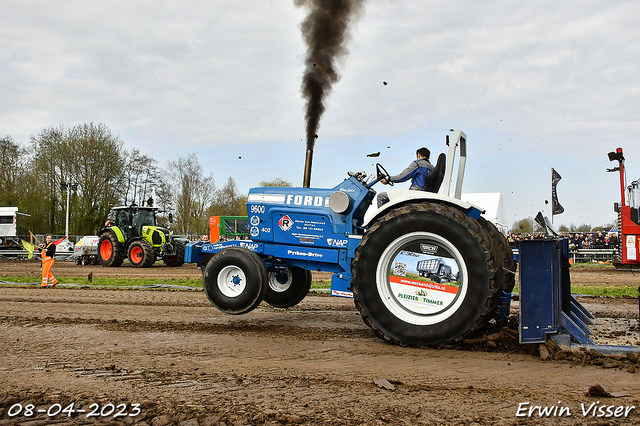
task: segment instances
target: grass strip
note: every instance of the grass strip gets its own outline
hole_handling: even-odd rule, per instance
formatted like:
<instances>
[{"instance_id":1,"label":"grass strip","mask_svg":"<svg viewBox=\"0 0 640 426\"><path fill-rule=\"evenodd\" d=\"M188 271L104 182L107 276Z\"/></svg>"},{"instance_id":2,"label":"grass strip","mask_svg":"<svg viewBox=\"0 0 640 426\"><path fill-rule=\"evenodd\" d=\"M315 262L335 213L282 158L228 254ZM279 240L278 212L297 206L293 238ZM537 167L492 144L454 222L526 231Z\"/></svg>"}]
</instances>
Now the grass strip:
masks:
<instances>
[{"instance_id":1,"label":"grass strip","mask_svg":"<svg viewBox=\"0 0 640 426\"><path fill-rule=\"evenodd\" d=\"M639 289L635 286L589 286L573 285L571 288L571 293L574 294L589 295L607 297L628 297L635 298L639 297ZM519 286L517 285L513 288L513 293L519 293Z\"/></svg>"},{"instance_id":2,"label":"grass strip","mask_svg":"<svg viewBox=\"0 0 640 426\"><path fill-rule=\"evenodd\" d=\"M163 284L188 287L203 287L202 280L198 279L179 278L173 279L149 278L132 278L94 277L91 283L84 277L62 277L56 277L60 283L75 284L83 284L93 286L112 286L116 287L141 286L153 284ZM31 276L26 277L20 276L5 276L0 278L1 281L20 283L27 283L40 282L40 278Z\"/></svg>"},{"instance_id":3,"label":"grass strip","mask_svg":"<svg viewBox=\"0 0 640 426\"><path fill-rule=\"evenodd\" d=\"M571 289L572 294L583 294L596 296L615 297L628 297L635 298L639 297L639 289L635 286L619 286L615 287L599 286L580 286L574 285Z\"/></svg>"},{"instance_id":4,"label":"grass strip","mask_svg":"<svg viewBox=\"0 0 640 426\"><path fill-rule=\"evenodd\" d=\"M615 267L610 263L585 262L578 262L571 264L571 268L574 269L576 268L581 269L591 269L604 270L609 269L613 271L615 270Z\"/></svg>"}]
</instances>

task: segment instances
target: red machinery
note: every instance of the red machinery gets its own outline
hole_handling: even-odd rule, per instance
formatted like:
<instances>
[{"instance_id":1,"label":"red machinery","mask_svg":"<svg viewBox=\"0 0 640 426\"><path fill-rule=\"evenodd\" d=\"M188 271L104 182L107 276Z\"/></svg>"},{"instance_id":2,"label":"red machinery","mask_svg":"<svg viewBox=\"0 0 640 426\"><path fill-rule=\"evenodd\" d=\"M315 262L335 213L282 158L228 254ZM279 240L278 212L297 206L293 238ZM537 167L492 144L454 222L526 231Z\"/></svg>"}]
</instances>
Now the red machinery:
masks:
<instances>
[{"instance_id":1,"label":"red machinery","mask_svg":"<svg viewBox=\"0 0 640 426\"><path fill-rule=\"evenodd\" d=\"M608 172L612 172L619 171L620 178L621 204L615 203L614 210L618 213L617 228L619 232L618 242L613 262L616 269L625 269L640 270L640 252L639 248L640 230L640 219L639 215L640 199L639 179L626 186L624 163L623 148L617 148L616 152L610 152L608 155L610 161L618 161L619 166L611 169L607 169Z\"/></svg>"}]
</instances>

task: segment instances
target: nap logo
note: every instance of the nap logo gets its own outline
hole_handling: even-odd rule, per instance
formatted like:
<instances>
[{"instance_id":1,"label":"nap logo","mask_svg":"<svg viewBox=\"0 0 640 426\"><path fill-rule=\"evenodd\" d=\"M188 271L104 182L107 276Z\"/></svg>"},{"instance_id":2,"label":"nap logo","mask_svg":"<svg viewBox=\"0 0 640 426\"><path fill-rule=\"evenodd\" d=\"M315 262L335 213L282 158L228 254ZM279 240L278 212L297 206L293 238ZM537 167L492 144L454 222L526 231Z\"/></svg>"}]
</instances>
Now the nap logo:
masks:
<instances>
[{"instance_id":1,"label":"nap logo","mask_svg":"<svg viewBox=\"0 0 640 426\"><path fill-rule=\"evenodd\" d=\"M428 254L433 254L437 253L438 247L439 246L434 245L424 244L420 244L420 248L423 253Z\"/></svg>"},{"instance_id":2,"label":"nap logo","mask_svg":"<svg viewBox=\"0 0 640 426\"><path fill-rule=\"evenodd\" d=\"M251 217L250 221L251 225L255 226L259 225L260 221L259 217L254 215L254 216Z\"/></svg>"},{"instance_id":3,"label":"nap logo","mask_svg":"<svg viewBox=\"0 0 640 426\"><path fill-rule=\"evenodd\" d=\"M238 245L241 247L247 248L248 249L254 251L258 248L258 244L256 243L248 243L242 242Z\"/></svg>"},{"instance_id":4,"label":"nap logo","mask_svg":"<svg viewBox=\"0 0 640 426\"><path fill-rule=\"evenodd\" d=\"M259 230L256 226L252 226L254 227L251 227L250 232L251 237L257 237L259 234Z\"/></svg>"},{"instance_id":5,"label":"nap logo","mask_svg":"<svg viewBox=\"0 0 640 426\"><path fill-rule=\"evenodd\" d=\"M344 247L347 245L348 241L349 240L340 240L331 238L327 238L327 242L329 246Z\"/></svg>"},{"instance_id":6,"label":"nap logo","mask_svg":"<svg viewBox=\"0 0 640 426\"><path fill-rule=\"evenodd\" d=\"M278 223L281 229L286 232L286 231L290 230L294 223L292 219L287 215L286 215L280 219Z\"/></svg>"}]
</instances>

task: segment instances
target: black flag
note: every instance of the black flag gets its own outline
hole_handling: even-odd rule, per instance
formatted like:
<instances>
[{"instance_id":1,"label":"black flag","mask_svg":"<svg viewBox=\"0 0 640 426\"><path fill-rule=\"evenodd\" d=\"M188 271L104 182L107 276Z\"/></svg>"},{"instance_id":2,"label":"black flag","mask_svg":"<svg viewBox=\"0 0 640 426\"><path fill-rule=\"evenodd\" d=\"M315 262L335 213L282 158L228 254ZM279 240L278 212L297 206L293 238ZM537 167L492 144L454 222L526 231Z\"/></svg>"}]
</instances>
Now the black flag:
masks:
<instances>
[{"instance_id":1,"label":"black flag","mask_svg":"<svg viewBox=\"0 0 640 426\"><path fill-rule=\"evenodd\" d=\"M559 204L557 197L556 186L558 182L562 179L561 177L553 167L552 169L552 215L560 214L564 212L564 208Z\"/></svg>"}]
</instances>

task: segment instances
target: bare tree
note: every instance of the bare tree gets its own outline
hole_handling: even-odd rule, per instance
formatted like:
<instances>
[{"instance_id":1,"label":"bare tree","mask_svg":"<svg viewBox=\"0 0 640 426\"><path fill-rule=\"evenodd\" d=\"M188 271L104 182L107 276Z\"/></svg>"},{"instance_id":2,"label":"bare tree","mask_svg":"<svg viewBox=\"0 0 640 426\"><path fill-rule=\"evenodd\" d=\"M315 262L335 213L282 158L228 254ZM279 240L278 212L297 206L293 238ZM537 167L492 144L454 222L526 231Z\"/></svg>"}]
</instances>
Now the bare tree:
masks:
<instances>
[{"instance_id":1,"label":"bare tree","mask_svg":"<svg viewBox=\"0 0 640 426\"><path fill-rule=\"evenodd\" d=\"M522 219L514 222L510 232L517 234L528 234L534 232L534 222L532 218L528 217L529 218Z\"/></svg>"},{"instance_id":2,"label":"bare tree","mask_svg":"<svg viewBox=\"0 0 640 426\"><path fill-rule=\"evenodd\" d=\"M170 161L168 165L171 177L170 188L161 188L164 193L168 190L174 194L171 201L176 210L176 220L175 229L180 234L196 235L205 232L208 225L208 220L204 210L214 201L216 190L214 178L210 175L206 177L195 153L191 152L187 158L179 158L175 161Z\"/></svg>"},{"instance_id":3,"label":"bare tree","mask_svg":"<svg viewBox=\"0 0 640 426\"><path fill-rule=\"evenodd\" d=\"M27 172L27 150L14 141L11 136L7 136L0 139L0 205L7 206L17 206L23 200L26 182Z\"/></svg>"},{"instance_id":4,"label":"bare tree","mask_svg":"<svg viewBox=\"0 0 640 426\"><path fill-rule=\"evenodd\" d=\"M58 191L58 184L62 181L63 169L63 162L60 156L66 157L68 152L64 138L65 130L63 126L44 129L37 135L31 135L32 148L34 153L32 167L36 172L37 178L34 183L37 193L43 197L43 203L38 212L38 216L44 216L43 224L45 232L54 232L59 231L60 221L59 207L60 195Z\"/></svg>"},{"instance_id":5,"label":"bare tree","mask_svg":"<svg viewBox=\"0 0 640 426\"><path fill-rule=\"evenodd\" d=\"M75 210L78 219L76 222L84 232L91 230L96 231L100 228L110 209L110 205L119 202L122 198L122 188L124 164L124 156L123 143L118 136L112 135L110 130L102 122L95 126L92 122L72 127L69 133L69 148L78 160L71 160L69 166L72 176L66 181L71 182L74 177L79 186L79 193L78 205Z\"/></svg>"},{"instance_id":6,"label":"bare tree","mask_svg":"<svg viewBox=\"0 0 640 426\"><path fill-rule=\"evenodd\" d=\"M260 181L259 184L260 187L293 187L292 183L280 178L274 178L274 179L267 181Z\"/></svg>"},{"instance_id":7,"label":"bare tree","mask_svg":"<svg viewBox=\"0 0 640 426\"><path fill-rule=\"evenodd\" d=\"M133 149L126 154L124 173L124 186L125 192L123 197L123 201L125 205L131 204L144 205L151 196L153 188L160 187L160 178L161 174L157 165L157 160L146 155L141 154L138 149Z\"/></svg>"},{"instance_id":8,"label":"bare tree","mask_svg":"<svg viewBox=\"0 0 640 426\"><path fill-rule=\"evenodd\" d=\"M44 195L47 212L46 219L46 232L60 232L63 228L66 205L66 195L60 187L60 182L77 183L77 191L73 193L70 215L70 228L75 234L95 233L101 226L112 204L118 203L122 198L122 188L124 159L123 142L102 123L86 123L69 128L63 126L44 129L37 135L30 137L34 152L33 163L38 175L37 184L39 192Z\"/></svg>"},{"instance_id":9,"label":"bare tree","mask_svg":"<svg viewBox=\"0 0 640 426\"><path fill-rule=\"evenodd\" d=\"M574 229L577 232L589 232L592 230L592 226L589 224L584 223Z\"/></svg>"},{"instance_id":10,"label":"bare tree","mask_svg":"<svg viewBox=\"0 0 640 426\"><path fill-rule=\"evenodd\" d=\"M33 159L33 150L16 143L10 135L0 139L0 205L18 207L19 211L31 216L21 216L17 223L17 234L25 234L30 230L39 232L44 230L43 226L47 218L47 199L41 188L44 183L39 177L40 175L34 166Z\"/></svg>"},{"instance_id":11,"label":"bare tree","mask_svg":"<svg viewBox=\"0 0 640 426\"><path fill-rule=\"evenodd\" d=\"M215 199L208 210L208 216L247 216L247 211L246 204L247 200L247 196L239 193L235 180L231 177L229 177L224 187L218 191L217 191Z\"/></svg>"}]
</instances>

